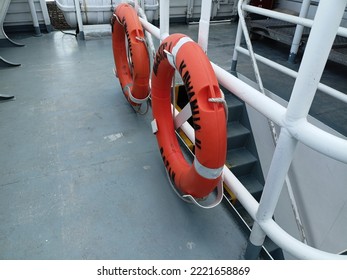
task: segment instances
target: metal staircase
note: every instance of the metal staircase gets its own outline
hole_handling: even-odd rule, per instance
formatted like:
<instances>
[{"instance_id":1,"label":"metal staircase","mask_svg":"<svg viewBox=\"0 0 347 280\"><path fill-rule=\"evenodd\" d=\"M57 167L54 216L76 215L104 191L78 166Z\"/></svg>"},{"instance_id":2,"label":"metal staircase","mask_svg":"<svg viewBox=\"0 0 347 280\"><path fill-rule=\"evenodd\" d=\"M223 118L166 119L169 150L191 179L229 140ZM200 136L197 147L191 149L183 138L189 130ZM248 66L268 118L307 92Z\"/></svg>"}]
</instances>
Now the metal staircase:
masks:
<instances>
[{"instance_id":1,"label":"metal staircase","mask_svg":"<svg viewBox=\"0 0 347 280\"><path fill-rule=\"evenodd\" d=\"M248 116L244 102L239 99L225 88L222 88L228 105L228 136L227 146L228 150L227 155L226 164L233 173L248 190L257 201L259 201L263 190L264 180L254 139ZM228 192L228 198L234 206L237 211L249 228L253 227L253 221L249 214L237 200L233 194ZM275 259L283 259L283 253L281 249L269 239L267 238L264 244L265 250Z\"/></svg>"},{"instance_id":2,"label":"metal staircase","mask_svg":"<svg viewBox=\"0 0 347 280\"><path fill-rule=\"evenodd\" d=\"M264 184L264 180L261 169L249 121L244 103L233 94L222 88L228 105L229 114L228 123L228 149L226 163L229 168L233 173L247 188L254 198L259 200ZM231 198L233 200L232 195Z\"/></svg>"},{"instance_id":3,"label":"metal staircase","mask_svg":"<svg viewBox=\"0 0 347 280\"><path fill-rule=\"evenodd\" d=\"M264 179L261 171L261 167L259 161L247 114L244 103L229 92L225 96L228 106L229 111L228 128L228 140L227 165L234 174L247 188L254 197L259 200L264 184ZM221 89L225 92L227 90Z\"/></svg>"}]
</instances>

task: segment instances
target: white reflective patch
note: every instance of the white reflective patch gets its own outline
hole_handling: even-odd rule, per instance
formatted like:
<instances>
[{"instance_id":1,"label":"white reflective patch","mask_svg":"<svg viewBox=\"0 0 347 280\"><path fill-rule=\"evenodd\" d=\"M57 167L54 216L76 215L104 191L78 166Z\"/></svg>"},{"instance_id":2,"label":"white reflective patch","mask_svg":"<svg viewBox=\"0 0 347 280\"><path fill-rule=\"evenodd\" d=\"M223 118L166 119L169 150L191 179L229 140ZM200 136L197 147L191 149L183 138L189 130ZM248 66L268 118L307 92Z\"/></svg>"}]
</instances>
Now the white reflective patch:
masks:
<instances>
[{"instance_id":1,"label":"white reflective patch","mask_svg":"<svg viewBox=\"0 0 347 280\"><path fill-rule=\"evenodd\" d=\"M182 37L176 44L173 48L171 54L169 51L165 50L163 51L166 53L168 62L169 62L172 67L176 69L176 56L180 48L186 43L190 42L194 42L191 38L187 37Z\"/></svg>"},{"instance_id":2,"label":"white reflective patch","mask_svg":"<svg viewBox=\"0 0 347 280\"><path fill-rule=\"evenodd\" d=\"M215 179L219 177L222 173L223 169L224 166L215 169L204 167L195 157L194 162L194 167L198 174L207 179Z\"/></svg>"},{"instance_id":3,"label":"white reflective patch","mask_svg":"<svg viewBox=\"0 0 347 280\"><path fill-rule=\"evenodd\" d=\"M176 61L176 56L179 50L184 44L189 42L193 42L193 40L191 38L187 37L182 37L176 44L173 48L172 50L172 54L174 57L174 62L176 62L175 59Z\"/></svg>"},{"instance_id":4,"label":"white reflective patch","mask_svg":"<svg viewBox=\"0 0 347 280\"><path fill-rule=\"evenodd\" d=\"M112 134L104 137L104 139L110 141L108 142L113 142L124 136L123 133L115 133L117 134Z\"/></svg>"},{"instance_id":5,"label":"white reflective patch","mask_svg":"<svg viewBox=\"0 0 347 280\"><path fill-rule=\"evenodd\" d=\"M156 134L158 132L158 128L157 123L155 118L151 123L152 131L153 134Z\"/></svg>"},{"instance_id":6,"label":"white reflective patch","mask_svg":"<svg viewBox=\"0 0 347 280\"><path fill-rule=\"evenodd\" d=\"M182 126L182 124L186 122L192 115L190 104L189 101L184 108L175 116L174 123L175 125L175 129L177 129Z\"/></svg>"}]
</instances>

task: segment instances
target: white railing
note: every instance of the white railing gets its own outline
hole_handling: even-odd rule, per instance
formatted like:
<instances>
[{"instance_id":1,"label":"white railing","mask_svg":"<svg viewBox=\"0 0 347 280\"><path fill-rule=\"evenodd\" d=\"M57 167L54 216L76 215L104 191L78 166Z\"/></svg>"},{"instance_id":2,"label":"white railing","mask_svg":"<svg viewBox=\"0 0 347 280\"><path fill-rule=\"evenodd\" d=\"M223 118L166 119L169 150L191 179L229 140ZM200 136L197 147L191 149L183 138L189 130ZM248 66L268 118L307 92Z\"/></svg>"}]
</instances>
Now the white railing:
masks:
<instances>
[{"instance_id":1,"label":"white railing","mask_svg":"<svg viewBox=\"0 0 347 280\"><path fill-rule=\"evenodd\" d=\"M297 78L298 74L297 72L291 69L257 54L253 54L253 52L248 49L241 47L241 39L242 31L248 34L247 28L244 24L240 24L238 28L237 41L236 39L233 58L233 71L236 67L237 55L238 52L249 56L255 56L256 60L261 62L293 78ZM282 13L270 10L268 10L245 4L247 1L239 1L242 5L242 10L248 12L256 13L261 15L296 24L300 27L307 27L312 28L313 24L313 20L305 18ZM347 95L344 93L326 85L319 82L318 88L321 92L327 94L344 102L347 103ZM337 34L343 37L347 37L347 28L343 27L338 27ZM295 34L294 40L297 42L292 44L294 45L298 44L297 40L299 35ZM296 51L292 45L291 54L292 54ZM256 71L255 75L258 76L261 75ZM241 20L240 18L240 23L244 23Z\"/></svg>"},{"instance_id":2,"label":"white railing","mask_svg":"<svg viewBox=\"0 0 347 280\"><path fill-rule=\"evenodd\" d=\"M236 36L232 67L232 71L236 72L237 57L238 53L242 53L250 57L256 79L260 92L266 94L262 81L257 62L257 60L273 68L294 78L298 78L298 73L273 61L254 53L246 22L244 9L249 1L245 0L239 0L238 5L239 23ZM285 176L285 185L287 189L291 206L299 232L301 241L307 244L306 235L299 210L295 198L291 180L287 173ZM251 243L258 246L253 247L247 251L247 257L251 257L256 255L263 241L260 236L264 236L260 228L256 225L253 230L250 239ZM327 94L346 103L347 103L347 95L323 84L319 82L318 87L322 92ZM292 60L295 56L296 47L301 39L301 37L304 25L297 25L289 58ZM295 17L298 22L299 21L306 16L310 5L310 1L303 0L299 17ZM271 132L274 140L274 144L277 145L278 140L272 120L268 120ZM241 47L241 37L243 33L247 47L247 49ZM278 17L279 13L271 11L266 11L267 15L273 13L274 18ZM285 14L280 14L281 18L285 19L287 15ZM294 22L295 16L289 16L290 20ZM312 20L309 26L312 26L313 22ZM252 11L253 6L250 8Z\"/></svg>"},{"instance_id":3,"label":"white railing","mask_svg":"<svg viewBox=\"0 0 347 280\"><path fill-rule=\"evenodd\" d=\"M211 62L216 75L221 85L226 88L266 117L281 127L281 132L275 150L260 202L259 204L242 184L225 165L223 179L226 185L234 194L255 221L251 236L251 242L258 247L262 245L266 235L270 237L278 246L299 259L346 259L347 257L322 251L302 243L283 230L272 218L281 191L298 142L300 142L325 155L347 164L347 141L324 131L308 122L306 118L316 91L319 85L319 81L336 34L346 35L346 31L339 26L347 0L334 1L334 5L328 0L321 0L317 12L316 18L314 22L289 15L290 21L286 16L285 20L313 27L311 32L296 80L287 109L276 102ZM169 23L168 18L169 0L161 1L161 16L167 18L160 21L160 30L145 20L140 18L141 22L145 29L161 41L169 35ZM184 123L181 128L194 144L194 130L188 123ZM258 12L269 16L270 11L245 5L244 9L251 12ZM208 31L199 30L199 41L207 42ZM203 0L201 5L211 5L211 0ZM321 41L321 34L325 34L325 40ZM317 55L316 46L319 46L319 54ZM201 16L206 20L206 14ZM304 97L301 93L306 92Z\"/></svg>"}]
</instances>

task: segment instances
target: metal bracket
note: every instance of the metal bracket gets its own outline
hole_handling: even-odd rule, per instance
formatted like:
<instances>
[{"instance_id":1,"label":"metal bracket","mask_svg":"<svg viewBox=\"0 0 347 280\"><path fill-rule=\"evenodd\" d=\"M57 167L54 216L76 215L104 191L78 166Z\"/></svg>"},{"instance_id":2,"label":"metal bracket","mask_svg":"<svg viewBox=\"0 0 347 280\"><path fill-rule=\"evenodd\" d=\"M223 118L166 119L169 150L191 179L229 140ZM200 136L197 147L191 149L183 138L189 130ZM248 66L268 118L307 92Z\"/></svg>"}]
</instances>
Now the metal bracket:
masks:
<instances>
[{"instance_id":1,"label":"metal bracket","mask_svg":"<svg viewBox=\"0 0 347 280\"><path fill-rule=\"evenodd\" d=\"M175 186L172 181L166 168L165 169L168 180L172 188L178 197L182 199L184 201L188 203L192 203L204 209L211 209L219 205L223 198L224 194L224 190L222 176L217 186L217 194L215 200L211 203L205 205L200 202L203 201L207 200L208 196L202 199L197 199L192 196L187 194L183 195L181 193Z\"/></svg>"},{"instance_id":2,"label":"metal bracket","mask_svg":"<svg viewBox=\"0 0 347 280\"><path fill-rule=\"evenodd\" d=\"M223 180L221 178L220 181L217 187L217 195L215 199L212 203L205 205L201 204L199 200L196 200L193 196L189 195L185 195L181 196L185 199L189 199L188 200L201 208L206 209L211 209L219 205L223 198L224 192L223 184Z\"/></svg>"}]
</instances>

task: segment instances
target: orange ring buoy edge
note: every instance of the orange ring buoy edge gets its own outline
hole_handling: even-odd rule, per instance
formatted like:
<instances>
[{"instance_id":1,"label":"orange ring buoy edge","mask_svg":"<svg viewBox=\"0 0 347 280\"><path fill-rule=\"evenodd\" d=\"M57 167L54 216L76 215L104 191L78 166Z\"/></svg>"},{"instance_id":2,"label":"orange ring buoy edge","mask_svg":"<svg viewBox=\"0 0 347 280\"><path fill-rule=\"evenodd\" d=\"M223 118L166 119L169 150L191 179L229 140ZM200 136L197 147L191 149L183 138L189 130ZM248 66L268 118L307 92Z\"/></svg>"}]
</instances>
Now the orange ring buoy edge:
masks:
<instances>
[{"instance_id":1,"label":"orange ring buoy edge","mask_svg":"<svg viewBox=\"0 0 347 280\"><path fill-rule=\"evenodd\" d=\"M218 184L222 185L222 172L226 158L226 114L224 104L211 102L211 99L223 99L215 74L208 58L199 45L183 34L174 34L169 36L162 42L157 51L153 67L151 93L153 117L157 127L156 136L162 158L171 181L180 193L199 199L207 196L215 189ZM183 155L176 137L172 115L170 94L172 79L176 69L177 69L185 85L192 113L193 125L195 133L195 156L193 164L188 163Z\"/></svg>"},{"instance_id":2,"label":"orange ring buoy edge","mask_svg":"<svg viewBox=\"0 0 347 280\"><path fill-rule=\"evenodd\" d=\"M116 68L115 69L116 74L119 79L124 95L131 105L138 106L147 100L149 95L150 62L143 29L138 17L137 13L131 5L123 3L116 6L111 22L112 30L112 43L114 59Z\"/></svg>"}]
</instances>

